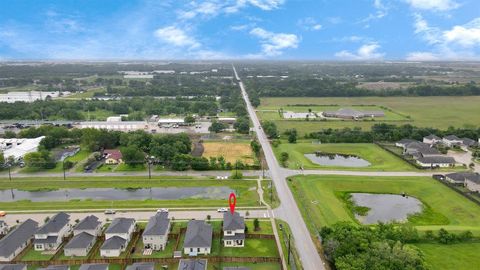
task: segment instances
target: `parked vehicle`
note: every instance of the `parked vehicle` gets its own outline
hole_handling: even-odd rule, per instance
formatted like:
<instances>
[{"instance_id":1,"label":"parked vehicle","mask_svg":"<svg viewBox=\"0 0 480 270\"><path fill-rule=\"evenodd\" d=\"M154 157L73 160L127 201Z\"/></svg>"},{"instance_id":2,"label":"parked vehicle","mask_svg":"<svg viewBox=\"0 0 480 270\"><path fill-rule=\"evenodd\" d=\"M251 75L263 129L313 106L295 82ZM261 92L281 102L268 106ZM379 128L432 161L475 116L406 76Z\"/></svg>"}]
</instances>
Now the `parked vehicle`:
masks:
<instances>
[{"instance_id":1,"label":"parked vehicle","mask_svg":"<svg viewBox=\"0 0 480 270\"><path fill-rule=\"evenodd\" d=\"M104 213L107 215L111 215L116 214L116 211L111 209L106 209Z\"/></svg>"},{"instance_id":2,"label":"parked vehicle","mask_svg":"<svg viewBox=\"0 0 480 270\"><path fill-rule=\"evenodd\" d=\"M218 211L216 212L223 213L224 213L228 211L226 208L220 208L216 210Z\"/></svg>"}]
</instances>

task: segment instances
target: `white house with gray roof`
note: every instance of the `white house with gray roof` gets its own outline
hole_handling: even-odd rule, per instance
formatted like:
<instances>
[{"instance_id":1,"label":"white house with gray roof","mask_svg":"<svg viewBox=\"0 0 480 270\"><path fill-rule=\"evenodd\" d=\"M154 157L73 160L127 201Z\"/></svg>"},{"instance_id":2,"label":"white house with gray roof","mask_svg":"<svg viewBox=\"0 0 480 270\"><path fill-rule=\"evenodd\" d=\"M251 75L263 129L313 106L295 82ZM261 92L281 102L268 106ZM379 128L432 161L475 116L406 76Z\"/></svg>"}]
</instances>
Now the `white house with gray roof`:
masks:
<instances>
[{"instance_id":1,"label":"white house with gray roof","mask_svg":"<svg viewBox=\"0 0 480 270\"><path fill-rule=\"evenodd\" d=\"M82 264L79 269L80 270L109 270L109 265L107 264Z\"/></svg>"},{"instance_id":2,"label":"white house with gray roof","mask_svg":"<svg viewBox=\"0 0 480 270\"><path fill-rule=\"evenodd\" d=\"M229 211L224 213L223 222L223 242L225 247L244 247L245 241L245 223L244 218L239 215L238 211L233 214Z\"/></svg>"},{"instance_id":3,"label":"white house with gray roof","mask_svg":"<svg viewBox=\"0 0 480 270\"><path fill-rule=\"evenodd\" d=\"M0 235L6 235L8 232L8 227L6 222L2 220L0 220Z\"/></svg>"},{"instance_id":4,"label":"white house with gray roof","mask_svg":"<svg viewBox=\"0 0 480 270\"><path fill-rule=\"evenodd\" d=\"M32 239L34 234L38 228L38 223L30 219L28 219L21 224L17 226L12 230L4 237L0 241L0 261L5 262L11 261L23 251L30 243Z\"/></svg>"},{"instance_id":5,"label":"white house with gray roof","mask_svg":"<svg viewBox=\"0 0 480 270\"><path fill-rule=\"evenodd\" d=\"M105 241L100 249L100 253L102 257L119 257L121 253L125 251L131 239L132 234L135 230L136 224L135 219L129 218L115 218L105 232Z\"/></svg>"},{"instance_id":6,"label":"white house with gray roof","mask_svg":"<svg viewBox=\"0 0 480 270\"><path fill-rule=\"evenodd\" d=\"M70 219L70 215L61 212L56 215L47 221L43 226L39 228L35 234L33 245L35 250L40 251L46 251L44 250L54 251L58 249L62 242L64 237L65 237L70 233L71 229Z\"/></svg>"},{"instance_id":7,"label":"white house with gray roof","mask_svg":"<svg viewBox=\"0 0 480 270\"><path fill-rule=\"evenodd\" d=\"M81 220L78 224L74 226L73 231L74 236L84 232L94 236L96 236L100 235L102 228L102 222L99 221L98 217L94 216L95 215L90 215Z\"/></svg>"},{"instance_id":8,"label":"white house with gray roof","mask_svg":"<svg viewBox=\"0 0 480 270\"><path fill-rule=\"evenodd\" d=\"M429 144L432 145L437 143L442 142L442 138L439 137L433 134L432 134L430 135L429 135L423 138L423 143Z\"/></svg>"},{"instance_id":9,"label":"white house with gray roof","mask_svg":"<svg viewBox=\"0 0 480 270\"><path fill-rule=\"evenodd\" d=\"M206 223L202 220L190 220L188 224L185 238L184 243L184 253L191 256L204 255L210 254L213 234L212 226Z\"/></svg>"},{"instance_id":10,"label":"white house with gray roof","mask_svg":"<svg viewBox=\"0 0 480 270\"><path fill-rule=\"evenodd\" d=\"M25 264L0 264L0 270L27 270L27 265Z\"/></svg>"},{"instance_id":11,"label":"white house with gray roof","mask_svg":"<svg viewBox=\"0 0 480 270\"><path fill-rule=\"evenodd\" d=\"M81 257L87 257L90 251L93 247L97 239L96 236L90 234L86 232L82 232L74 236L65 246L64 249L64 255L68 257L74 257L76 256Z\"/></svg>"},{"instance_id":12,"label":"white house with gray roof","mask_svg":"<svg viewBox=\"0 0 480 270\"><path fill-rule=\"evenodd\" d=\"M451 167L455 166L456 162L454 158L453 157L445 156L429 156L425 157L420 157L416 159L416 163L423 168L444 168Z\"/></svg>"},{"instance_id":13,"label":"white house with gray roof","mask_svg":"<svg viewBox=\"0 0 480 270\"><path fill-rule=\"evenodd\" d=\"M446 146L451 147L455 146L456 145L462 145L463 141L463 140L459 138L455 135L448 135L442 139L442 141Z\"/></svg>"},{"instance_id":14,"label":"white house with gray roof","mask_svg":"<svg viewBox=\"0 0 480 270\"><path fill-rule=\"evenodd\" d=\"M144 246L144 249L151 249L157 251L164 250L167 243L168 238L168 234L170 230L170 220L168 217L168 212L159 212L154 216L150 217L149 221L142 235L143 242Z\"/></svg>"},{"instance_id":15,"label":"white house with gray roof","mask_svg":"<svg viewBox=\"0 0 480 270\"><path fill-rule=\"evenodd\" d=\"M179 263L178 270L206 270L207 268L208 261L205 259L181 259Z\"/></svg>"}]
</instances>

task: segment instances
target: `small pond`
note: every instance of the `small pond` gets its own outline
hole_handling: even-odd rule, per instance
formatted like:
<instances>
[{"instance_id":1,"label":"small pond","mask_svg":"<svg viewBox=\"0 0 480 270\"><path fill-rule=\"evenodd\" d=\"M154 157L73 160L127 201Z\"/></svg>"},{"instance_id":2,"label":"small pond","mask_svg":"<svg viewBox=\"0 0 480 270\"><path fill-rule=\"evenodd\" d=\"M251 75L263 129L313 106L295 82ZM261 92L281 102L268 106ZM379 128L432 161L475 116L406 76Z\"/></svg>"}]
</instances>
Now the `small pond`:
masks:
<instances>
[{"instance_id":1,"label":"small pond","mask_svg":"<svg viewBox=\"0 0 480 270\"><path fill-rule=\"evenodd\" d=\"M366 207L370 209L365 216L363 216L356 214L356 218L363 224L375 224L379 222L387 223L395 221L400 222L406 222L409 215L419 213L422 211L422 203L417 199L413 197L399 195L385 194L354 193L353 193L351 193L353 203L357 206Z\"/></svg>"},{"instance_id":2,"label":"small pond","mask_svg":"<svg viewBox=\"0 0 480 270\"><path fill-rule=\"evenodd\" d=\"M229 194L234 191L228 187L187 187L183 188L173 187L165 188L151 188L129 189L101 188L71 189L63 189L44 191L25 191L16 189L0 190L0 202L12 202L24 200L29 200L33 202L58 201L83 200L89 199L94 200L145 200L149 199L156 200L168 200L185 199L189 198L194 199L228 199Z\"/></svg>"},{"instance_id":3,"label":"small pond","mask_svg":"<svg viewBox=\"0 0 480 270\"><path fill-rule=\"evenodd\" d=\"M313 154L305 154L306 157L314 163L319 165L326 166L354 167L367 167L371 165L368 161L365 160L353 155L349 155L337 154L317 152Z\"/></svg>"}]
</instances>

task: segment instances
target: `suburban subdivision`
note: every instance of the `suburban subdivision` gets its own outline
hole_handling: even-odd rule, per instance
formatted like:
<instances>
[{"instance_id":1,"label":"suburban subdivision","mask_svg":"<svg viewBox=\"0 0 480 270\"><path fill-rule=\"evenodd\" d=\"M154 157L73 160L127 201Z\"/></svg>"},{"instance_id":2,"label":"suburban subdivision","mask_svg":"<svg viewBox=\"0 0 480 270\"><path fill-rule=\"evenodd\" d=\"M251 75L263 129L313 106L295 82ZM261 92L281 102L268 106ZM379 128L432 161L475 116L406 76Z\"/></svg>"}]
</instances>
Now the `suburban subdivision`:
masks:
<instances>
[{"instance_id":1,"label":"suburban subdivision","mask_svg":"<svg viewBox=\"0 0 480 270\"><path fill-rule=\"evenodd\" d=\"M234 61L209 61L41 62L14 62L0 62L0 270L52 269L79 270L199 270L395 269L477 269L480 264L480 119L480 65L448 62L442 64L398 62L379 63Z\"/></svg>"}]
</instances>

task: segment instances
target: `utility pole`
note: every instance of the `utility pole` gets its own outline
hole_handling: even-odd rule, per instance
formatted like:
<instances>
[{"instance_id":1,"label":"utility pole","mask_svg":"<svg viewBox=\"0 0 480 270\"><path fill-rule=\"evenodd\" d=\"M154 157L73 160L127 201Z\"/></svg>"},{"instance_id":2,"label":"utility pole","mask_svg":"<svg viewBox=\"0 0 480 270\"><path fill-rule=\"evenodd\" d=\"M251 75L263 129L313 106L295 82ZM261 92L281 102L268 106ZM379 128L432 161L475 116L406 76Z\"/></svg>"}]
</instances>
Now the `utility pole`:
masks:
<instances>
[{"instance_id":1,"label":"utility pole","mask_svg":"<svg viewBox=\"0 0 480 270\"><path fill-rule=\"evenodd\" d=\"M291 241L290 237L291 239L291 234L289 234L288 237L288 253L287 262L290 263L291 246L291 242L290 239Z\"/></svg>"},{"instance_id":2,"label":"utility pole","mask_svg":"<svg viewBox=\"0 0 480 270\"><path fill-rule=\"evenodd\" d=\"M151 178L151 162L149 159L148 164L149 178L150 180Z\"/></svg>"},{"instance_id":3,"label":"utility pole","mask_svg":"<svg viewBox=\"0 0 480 270\"><path fill-rule=\"evenodd\" d=\"M271 181L270 186L270 204L274 203L273 202L273 181Z\"/></svg>"},{"instance_id":4,"label":"utility pole","mask_svg":"<svg viewBox=\"0 0 480 270\"><path fill-rule=\"evenodd\" d=\"M9 164L8 166L9 178L10 182L12 180L11 173L11 165Z\"/></svg>"},{"instance_id":5,"label":"utility pole","mask_svg":"<svg viewBox=\"0 0 480 270\"><path fill-rule=\"evenodd\" d=\"M64 180L66 180L66 176L65 165L65 160L63 160L62 163L63 172L63 176Z\"/></svg>"}]
</instances>

